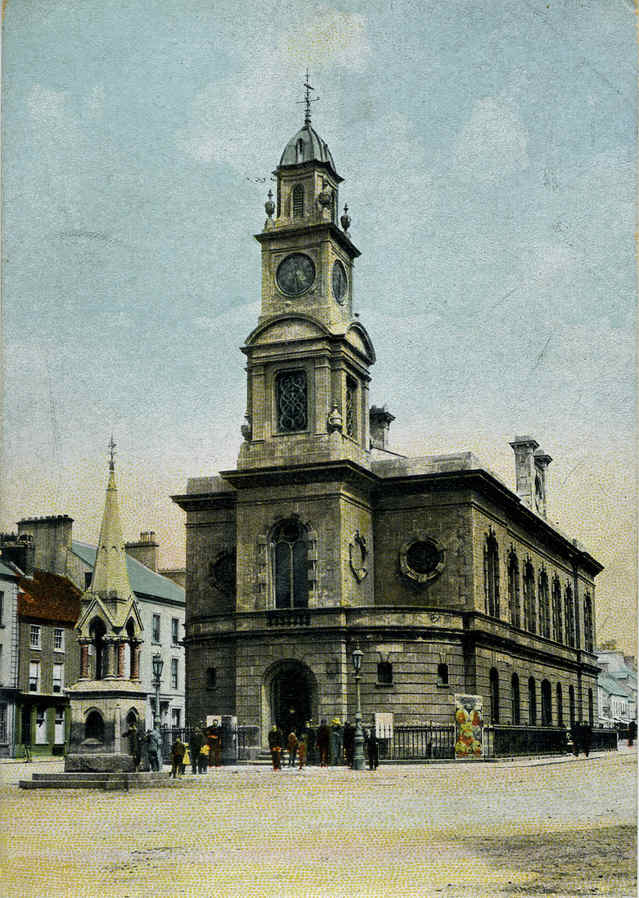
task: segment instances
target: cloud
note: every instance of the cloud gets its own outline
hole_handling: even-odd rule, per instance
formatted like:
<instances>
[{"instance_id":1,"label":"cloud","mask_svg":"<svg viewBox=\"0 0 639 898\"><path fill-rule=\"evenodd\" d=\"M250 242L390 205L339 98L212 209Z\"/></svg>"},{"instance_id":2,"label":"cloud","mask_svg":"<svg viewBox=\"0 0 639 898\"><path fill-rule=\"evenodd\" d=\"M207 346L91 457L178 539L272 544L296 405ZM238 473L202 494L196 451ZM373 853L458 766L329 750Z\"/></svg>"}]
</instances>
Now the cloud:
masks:
<instances>
[{"instance_id":1,"label":"cloud","mask_svg":"<svg viewBox=\"0 0 639 898\"><path fill-rule=\"evenodd\" d=\"M486 182L499 180L504 176L527 168L529 164L527 151L528 135L515 107L510 103L500 99L488 97L475 102L470 118L463 128L458 137L455 150L455 163L463 180Z\"/></svg>"},{"instance_id":2,"label":"cloud","mask_svg":"<svg viewBox=\"0 0 639 898\"><path fill-rule=\"evenodd\" d=\"M66 93L55 91L45 87L40 84L35 84L27 98L27 106L31 115L36 122L45 125L59 121L65 116Z\"/></svg>"},{"instance_id":3,"label":"cloud","mask_svg":"<svg viewBox=\"0 0 639 898\"><path fill-rule=\"evenodd\" d=\"M370 53L365 17L328 8L308 10L305 20L287 29L270 47L267 34L246 35L241 46L265 48L239 59L240 67L233 75L207 85L194 97L187 124L176 135L177 146L183 153L202 163L220 162L246 175L262 174L265 163L264 147L270 139L278 146L282 138L281 126L275 117L282 112L282 85L299 84L301 97L301 81L307 67L321 81L321 72L330 71L333 77L338 69L360 72L366 69ZM247 139L247 135L254 135L257 130L262 133L262 141Z\"/></svg>"}]
</instances>

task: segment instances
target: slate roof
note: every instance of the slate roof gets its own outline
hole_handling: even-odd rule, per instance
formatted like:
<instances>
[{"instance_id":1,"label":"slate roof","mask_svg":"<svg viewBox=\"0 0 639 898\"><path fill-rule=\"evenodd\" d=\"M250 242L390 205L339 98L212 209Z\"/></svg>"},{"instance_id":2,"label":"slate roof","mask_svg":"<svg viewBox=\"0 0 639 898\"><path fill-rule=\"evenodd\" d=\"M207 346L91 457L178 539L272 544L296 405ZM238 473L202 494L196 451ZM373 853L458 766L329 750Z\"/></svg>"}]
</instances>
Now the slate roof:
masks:
<instances>
[{"instance_id":1,"label":"slate roof","mask_svg":"<svg viewBox=\"0 0 639 898\"><path fill-rule=\"evenodd\" d=\"M65 577L39 570L35 570L33 578L19 577L18 610L19 616L23 617L43 619L74 626L79 616L81 603L81 591Z\"/></svg>"},{"instance_id":2,"label":"slate roof","mask_svg":"<svg viewBox=\"0 0 639 898\"><path fill-rule=\"evenodd\" d=\"M6 565L0 560L0 576L7 577L7 576L15 578L16 576L16 571L12 569Z\"/></svg>"},{"instance_id":3,"label":"slate roof","mask_svg":"<svg viewBox=\"0 0 639 898\"><path fill-rule=\"evenodd\" d=\"M137 597L144 596L153 597L184 605L185 601L185 590L173 581L153 571L127 554L127 570L132 589ZM96 554L96 547L73 539L72 544L72 552L86 564L92 568L94 567Z\"/></svg>"},{"instance_id":4,"label":"slate roof","mask_svg":"<svg viewBox=\"0 0 639 898\"><path fill-rule=\"evenodd\" d=\"M598 684L606 693L614 695L620 695L626 698L631 697L631 690L623 684L606 672L602 671L598 676Z\"/></svg>"}]
</instances>

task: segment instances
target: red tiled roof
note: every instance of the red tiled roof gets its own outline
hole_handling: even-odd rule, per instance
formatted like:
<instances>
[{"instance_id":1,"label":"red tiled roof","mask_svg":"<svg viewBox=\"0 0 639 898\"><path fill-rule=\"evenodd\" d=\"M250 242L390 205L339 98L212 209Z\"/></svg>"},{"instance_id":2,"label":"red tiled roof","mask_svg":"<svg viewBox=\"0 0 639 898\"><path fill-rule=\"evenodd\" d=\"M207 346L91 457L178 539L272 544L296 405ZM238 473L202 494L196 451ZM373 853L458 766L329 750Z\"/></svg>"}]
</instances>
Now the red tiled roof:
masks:
<instances>
[{"instance_id":1,"label":"red tiled roof","mask_svg":"<svg viewBox=\"0 0 639 898\"><path fill-rule=\"evenodd\" d=\"M73 625L77 622L80 613L81 599L81 591L65 577L42 571L36 569L33 578L20 577L19 582L18 607L18 614L22 617L43 619Z\"/></svg>"}]
</instances>

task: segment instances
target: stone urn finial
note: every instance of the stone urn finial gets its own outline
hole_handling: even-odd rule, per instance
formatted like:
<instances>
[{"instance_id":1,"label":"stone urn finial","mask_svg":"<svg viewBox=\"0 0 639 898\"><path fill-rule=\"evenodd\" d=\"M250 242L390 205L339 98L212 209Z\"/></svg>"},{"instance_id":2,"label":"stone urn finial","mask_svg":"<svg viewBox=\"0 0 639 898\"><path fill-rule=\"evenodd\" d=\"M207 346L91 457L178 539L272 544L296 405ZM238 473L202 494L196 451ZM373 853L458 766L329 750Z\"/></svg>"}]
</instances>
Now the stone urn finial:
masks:
<instances>
[{"instance_id":1,"label":"stone urn finial","mask_svg":"<svg viewBox=\"0 0 639 898\"><path fill-rule=\"evenodd\" d=\"M331 204L332 200L332 192L325 179L323 178L322 189L318 195L318 202L322 208L329 208Z\"/></svg>"},{"instance_id":2,"label":"stone urn finial","mask_svg":"<svg viewBox=\"0 0 639 898\"><path fill-rule=\"evenodd\" d=\"M343 213L340 219L344 231L347 235L351 223L351 219L348 213L348 206L349 205L345 204Z\"/></svg>"},{"instance_id":3,"label":"stone urn finial","mask_svg":"<svg viewBox=\"0 0 639 898\"><path fill-rule=\"evenodd\" d=\"M268 198L264 205L265 210L267 215L271 220L275 210L275 204L273 201L273 194L271 189L269 189L268 194Z\"/></svg>"}]
</instances>

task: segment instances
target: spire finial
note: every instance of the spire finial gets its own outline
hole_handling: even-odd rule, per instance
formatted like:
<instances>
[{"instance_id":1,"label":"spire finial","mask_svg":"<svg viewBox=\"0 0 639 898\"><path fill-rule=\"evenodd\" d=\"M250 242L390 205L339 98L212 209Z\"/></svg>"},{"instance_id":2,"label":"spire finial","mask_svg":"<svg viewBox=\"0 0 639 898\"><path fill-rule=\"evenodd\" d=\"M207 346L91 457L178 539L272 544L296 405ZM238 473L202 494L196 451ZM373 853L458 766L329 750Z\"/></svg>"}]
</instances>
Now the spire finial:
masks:
<instances>
[{"instance_id":1,"label":"spire finial","mask_svg":"<svg viewBox=\"0 0 639 898\"><path fill-rule=\"evenodd\" d=\"M311 121L311 103L321 99L318 97L311 98L310 92L315 90L310 84L310 76L307 68L306 77L304 84L305 92L305 99L297 102L303 102L305 105L305 118L304 125L310 125Z\"/></svg>"},{"instance_id":2,"label":"spire finial","mask_svg":"<svg viewBox=\"0 0 639 898\"><path fill-rule=\"evenodd\" d=\"M109 460L109 470L114 472L115 466L115 454L116 444L113 438L113 434L111 434L109 446L110 459Z\"/></svg>"}]
</instances>

